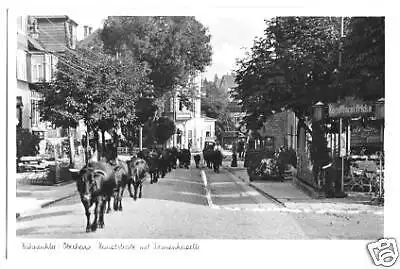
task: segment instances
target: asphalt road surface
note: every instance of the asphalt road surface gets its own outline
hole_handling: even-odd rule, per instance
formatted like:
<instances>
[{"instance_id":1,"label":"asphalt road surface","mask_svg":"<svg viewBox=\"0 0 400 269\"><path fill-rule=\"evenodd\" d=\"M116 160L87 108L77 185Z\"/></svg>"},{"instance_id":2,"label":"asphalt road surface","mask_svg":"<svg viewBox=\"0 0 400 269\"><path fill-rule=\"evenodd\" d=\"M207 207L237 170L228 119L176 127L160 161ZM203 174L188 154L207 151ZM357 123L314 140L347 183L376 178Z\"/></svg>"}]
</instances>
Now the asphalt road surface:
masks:
<instances>
[{"instance_id":1,"label":"asphalt road surface","mask_svg":"<svg viewBox=\"0 0 400 269\"><path fill-rule=\"evenodd\" d=\"M383 216L362 214L354 215L345 215L279 212L280 205L264 196L243 183L239 182L228 172L223 169L219 173L215 173L211 170L205 170L206 182L202 176L201 170L192 167L188 169L177 169L168 174L156 184L145 183L143 187L143 198L136 201L130 198L127 189L124 194L122 212L112 212L105 216L105 228L89 233L85 232L86 219L83 208L78 195L54 204L49 207L35 211L24 217L17 220L17 236L25 238L102 238L191 239L375 239L383 236Z\"/></svg>"}]
</instances>

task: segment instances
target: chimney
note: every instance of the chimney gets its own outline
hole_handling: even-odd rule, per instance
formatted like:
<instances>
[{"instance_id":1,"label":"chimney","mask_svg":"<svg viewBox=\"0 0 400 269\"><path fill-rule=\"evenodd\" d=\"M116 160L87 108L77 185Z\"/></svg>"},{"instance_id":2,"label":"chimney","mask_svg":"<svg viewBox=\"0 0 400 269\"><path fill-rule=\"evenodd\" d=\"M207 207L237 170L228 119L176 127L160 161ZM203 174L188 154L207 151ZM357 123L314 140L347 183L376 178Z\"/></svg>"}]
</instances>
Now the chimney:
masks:
<instances>
[{"instance_id":1,"label":"chimney","mask_svg":"<svg viewBox=\"0 0 400 269\"><path fill-rule=\"evenodd\" d=\"M33 17L32 16L28 16L29 30L29 34L32 38L37 39L39 38L39 33L37 20Z\"/></svg>"}]
</instances>

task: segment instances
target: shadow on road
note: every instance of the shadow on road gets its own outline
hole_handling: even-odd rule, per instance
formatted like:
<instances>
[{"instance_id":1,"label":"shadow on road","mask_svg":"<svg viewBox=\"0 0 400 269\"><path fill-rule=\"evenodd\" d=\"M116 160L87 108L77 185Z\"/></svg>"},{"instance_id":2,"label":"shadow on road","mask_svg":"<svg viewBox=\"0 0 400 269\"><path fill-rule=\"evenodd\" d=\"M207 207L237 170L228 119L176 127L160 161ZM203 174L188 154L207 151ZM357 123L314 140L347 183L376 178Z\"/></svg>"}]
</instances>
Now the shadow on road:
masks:
<instances>
[{"instance_id":1,"label":"shadow on road","mask_svg":"<svg viewBox=\"0 0 400 269\"><path fill-rule=\"evenodd\" d=\"M38 219L47 218L51 217L62 216L70 214L74 211L71 210L67 210L63 211L54 212L46 213L40 213L33 215L26 216L24 217L20 217L18 220L17 218L17 222L26 221L30 221Z\"/></svg>"}]
</instances>

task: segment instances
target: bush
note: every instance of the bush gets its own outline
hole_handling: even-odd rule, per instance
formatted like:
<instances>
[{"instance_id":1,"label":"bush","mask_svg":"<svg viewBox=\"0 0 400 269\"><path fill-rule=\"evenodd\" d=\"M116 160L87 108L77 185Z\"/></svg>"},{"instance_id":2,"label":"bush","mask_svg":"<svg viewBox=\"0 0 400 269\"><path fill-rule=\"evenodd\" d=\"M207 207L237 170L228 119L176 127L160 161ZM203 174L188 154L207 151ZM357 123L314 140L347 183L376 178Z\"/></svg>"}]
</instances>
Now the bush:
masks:
<instances>
[{"instance_id":1,"label":"bush","mask_svg":"<svg viewBox=\"0 0 400 269\"><path fill-rule=\"evenodd\" d=\"M18 128L17 129L17 135L16 139L17 145L17 158L19 159L23 156L35 156L40 153L39 152L39 144L41 140L39 137L31 133L28 129Z\"/></svg>"}]
</instances>

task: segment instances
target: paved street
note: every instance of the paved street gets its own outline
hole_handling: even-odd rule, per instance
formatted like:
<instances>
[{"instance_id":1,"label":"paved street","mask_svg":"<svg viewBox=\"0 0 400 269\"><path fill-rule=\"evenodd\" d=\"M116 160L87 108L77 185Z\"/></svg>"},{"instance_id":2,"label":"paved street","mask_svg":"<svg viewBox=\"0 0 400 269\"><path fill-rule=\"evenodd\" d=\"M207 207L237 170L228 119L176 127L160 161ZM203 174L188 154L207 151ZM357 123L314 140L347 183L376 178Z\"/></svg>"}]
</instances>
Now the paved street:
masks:
<instances>
[{"instance_id":1,"label":"paved street","mask_svg":"<svg viewBox=\"0 0 400 269\"><path fill-rule=\"evenodd\" d=\"M143 187L144 198L134 202L125 190L122 212L113 212L105 216L105 228L93 233L85 233L84 228L86 223L83 207L77 194L71 197L25 215L17 220L17 236L36 238L166 238L187 239L191 238L202 239L305 239L309 238L344 239L375 239L383 236L383 215L365 214L353 214L349 215L333 214L297 213L283 210L282 206L241 182L224 169L218 174L206 169L207 187L205 187L201 170L192 167L191 169L178 169L171 172L157 184L151 184L147 181Z\"/></svg>"}]
</instances>

